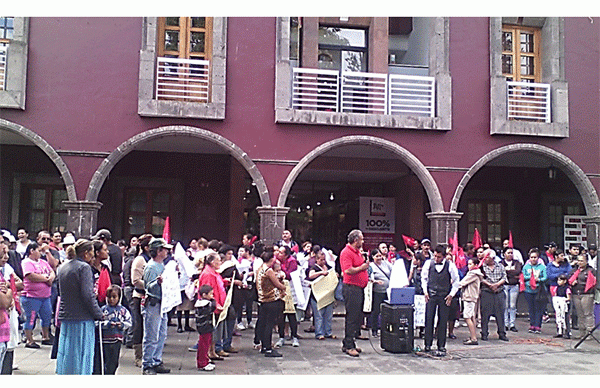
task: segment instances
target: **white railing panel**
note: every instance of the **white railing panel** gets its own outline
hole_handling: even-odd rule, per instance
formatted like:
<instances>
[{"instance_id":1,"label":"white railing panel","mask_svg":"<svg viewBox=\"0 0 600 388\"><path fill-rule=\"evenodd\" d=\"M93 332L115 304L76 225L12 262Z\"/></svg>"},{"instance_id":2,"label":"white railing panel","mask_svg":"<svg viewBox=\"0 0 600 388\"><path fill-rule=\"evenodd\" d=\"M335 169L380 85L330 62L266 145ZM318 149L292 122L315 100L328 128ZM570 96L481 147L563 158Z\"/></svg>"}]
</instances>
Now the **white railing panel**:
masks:
<instances>
[{"instance_id":1,"label":"white railing panel","mask_svg":"<svg viewBox=\"0 0 600 388\"><path fill-rule=\"evenodd\" d=\"M388 111L390 115L407 114L431 117L435 116L435 77L413 76L391 74L389 88L389 107Z\"/></svg>"},{"instance_id":2,"label":"white railing panel","mask_svg":"<svg viewBox=\"0 0 600 388\"><path fill-rule=\"evenodd\" d=\"M6 84L7 64L7 55L8 45L0 45L0 90L6 90Z\"/></svg>"},{"instance_id":3,"label":"white railing panel","mask_svg":"<svg viewBox=\"0 0 600 388\"><path fill-rule=\"evenodd\" d=\"M293 91L292 103L293 109L308 110L338 111L339 87L339 72L332 70L293 68L293 83L292 87Z\"/></svg>"},{"instance_id":4,"label":"white railing panel","mask_svg":"<svg viewBox=\"0 0 600 388\"><path fill-rule=\"evenodd\" d=\"M158 57L157 62L156 93L157 100L181 100L202 103L209 103L210 75L210 61L204 60Z\"/></svg>"},{"instance_id":5,"label":"white railing panel","mask_svg":"<svg viewBox=\"0 0 600 388\"><path fill-rule=\"evenodd\" d=\"M387 114L387 96L388 78L387 74L368 73L360 72L342 72L341 87L341 111L349 113L380 114Z\"/></svg>"},{"instance_id":6,"label":"white railing panel","mask_svg":"<svg viewBox=\"0 0 600 388\"><path fill-rule=\"evenodd\" d=\"M549 84L518 82L507 81L507 115L508 119L543 121L547 123L551 122L551 103L550 99L551 89Z\"/></svg>"}]
</instances>

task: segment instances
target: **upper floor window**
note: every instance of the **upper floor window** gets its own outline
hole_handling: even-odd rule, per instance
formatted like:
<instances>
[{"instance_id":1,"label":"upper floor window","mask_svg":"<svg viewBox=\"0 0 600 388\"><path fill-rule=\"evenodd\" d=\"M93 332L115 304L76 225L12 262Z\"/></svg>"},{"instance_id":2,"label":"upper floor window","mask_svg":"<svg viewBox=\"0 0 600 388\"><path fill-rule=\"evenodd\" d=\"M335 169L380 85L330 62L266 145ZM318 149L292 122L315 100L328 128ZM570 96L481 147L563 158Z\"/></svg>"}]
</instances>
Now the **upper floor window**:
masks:
<instances>
[{"instance_id":1,"label":"upper floor window","mask_svg":"<svg viewBox=\"0 0 600 388\"><path fill-rule=\"evenodd\" d=\"M527 82L541 82L541 78L540 29L505 25L502 30L502 72L508 81Z\"/></svg>"},{"instance_id":2,"label":"upper floor window","mask_svg":"<svg viewBox=\"0 0 600 388\"><path fill-rule=\"evenodd\" d=\"M221 120L225 118L225 100L227 18L217 17L146 17L144 21L143 47L140 53L140 74L138 104L138 114L143 116L164 117L189 117Z\"/></svg>"},{"instance_id":3,"label":"upper floor window","mask_svg":"<svg viewBox=\"0 0 600 388\"><path fill-rule=\"evenodd\" d=\"M6 82L7 47L13 37L14 33L14 17L0 17L0 90L5 90Z\"/></svg>"},{"instance_id":4,"label":"upper floor window","mask_svg":"<svg viewBox=\"0 0 600 388\"><path fill-rule=\"evenodd\" d=\"M319 68L359 72L367 72L367 55L368 51L367 42L367 31L363 29L332 27L319 25L319 45L318 58Z\"/></svg>"},{"instance_id":5,"label":"upper floor window","mask_svg":"<svg viewBox=\"0 0 600 388\"><path fill-rule=\"evenodd\" d=\"M0 108L6 108L25 109L25 97L27 64L28 42L28 33L29 19L24 17L0 17Z\"/></svg>"}]
</instances>

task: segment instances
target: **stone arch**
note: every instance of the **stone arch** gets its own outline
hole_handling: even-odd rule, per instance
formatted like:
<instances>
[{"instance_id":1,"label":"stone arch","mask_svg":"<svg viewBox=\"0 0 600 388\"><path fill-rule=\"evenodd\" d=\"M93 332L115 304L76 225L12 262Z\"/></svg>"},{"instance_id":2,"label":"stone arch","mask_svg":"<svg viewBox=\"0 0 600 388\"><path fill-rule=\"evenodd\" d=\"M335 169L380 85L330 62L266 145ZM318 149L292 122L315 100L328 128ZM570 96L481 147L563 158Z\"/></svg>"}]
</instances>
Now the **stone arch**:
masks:
<instances>
[{"instance_id":1,"label":"stone arch","mask_svg":"<svg viewBox=\"0 0 600 388\"><path fill-rule=\"evenodd\" d=\"M418 158L404 148L393 142L383 139L371 136L346 136L325 143L319 146L303 157L297 165L292 170L286 179L281 190L278 202L278 207L284 207L288 196L292 186L299 175L309 163L319 156L334 148L349 145L370 145L382 148L393 153L408 166L411 171L417 176L424 188L427 194L432 212L443 212L443 204L439 188L430 173Z\"/></svg>"},{"instance_id":2,"label":"stone arch","mask_svg":"<svg viewBox=\"0 0 600 388\"><path fill-rule=\"evenodd\" d=\"M265 206L270 206L271 204L265 180L255 164L247 154L242 149L232 142L225 138L211 131L189 126L166 126L152 129L136 135L125 141L106 157L93 175L86 197L86 201L97 201L99 193L106 179L113 168L122 158L142 144L154 139L170 136L189 136L209 141L222 147L242 165L249 174L256 185L262 205Z\"/></svg>"},{"instance_id":3,"label":"stone arch","mask_svg":"<svg viewBox=\"0 0 600 388\"><path fill-rule=\"evenodd\" d=\"M13 123L4 119L0 119L0 128L22 136L39 148L47 155L54 164L58 170L65 185L69 202L77 200L75 185L69 169L64 161L52 146L44 139L33 131L15 123Z\"/></svg>"},{"instance_id":4,"label":"stone arch","mask_svg":"<svg viewBox=\"0 0 600 388\"><path fill-rule=\"evenodd\" d=\"M483 167L491 161L503 155L524 151L531 152L550 158L557 168L559 168L566 174L576 187L582 199L586 210L587 216L592 217L600 216L600 205L597 193L591 182L582 170L568 157L550 148L537 144L519 143L501 147L491 151L482 157L466 172L458 185L452 200L450 211L456 212L463 192L470 179Z\"/></svg>"}]
</instances>

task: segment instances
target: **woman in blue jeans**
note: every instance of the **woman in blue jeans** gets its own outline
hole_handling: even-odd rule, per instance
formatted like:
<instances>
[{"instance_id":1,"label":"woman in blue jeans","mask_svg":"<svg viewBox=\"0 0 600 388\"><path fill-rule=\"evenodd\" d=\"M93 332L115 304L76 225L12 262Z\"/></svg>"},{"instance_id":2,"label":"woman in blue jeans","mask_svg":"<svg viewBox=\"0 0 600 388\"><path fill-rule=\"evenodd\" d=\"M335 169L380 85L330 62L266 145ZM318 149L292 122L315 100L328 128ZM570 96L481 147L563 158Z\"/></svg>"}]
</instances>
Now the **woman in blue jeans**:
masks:
<instances>
[{"instance_id":1,"label":"woman in blue jeans","mask_svg":"<svg viewBox=\"0 0 600 388\"><path fill-rule=\"evenodd\" d=\"M536 296L542 287L546 287L545 283L547 279L546 267L539 258L539 250L536 248L532 248L529 252L529 259L523 268L522 272L523 272L525 284L525 297L528 303L530 324L529 333L541 334L542 316L547 301L540 301L536 300Z\"/></svg>"},{"instance_id":2,"label":"woman in blue jeans","mask_svg":"<svg viewBox=\"0 0 600 388\"><path fill-rule=\"evenodd\" d=\"M505 316L504 320L507 331L517 332L518 331L515 325L517 306L517 301L519 293L519 278L522 271L522 264L518 261L514 259L513 248L505 247L503 250L503 256L504 258L501 263L505 268L508 282L504 286L504 292L506 296Z\"/></svg>"},{"instance_id":3,"label":"woman in blue jeans","mask_svg":"<svg viewBox=\"0 0 600 388\"><path fill-rule=\"evenodd\" d=\"M332 329L331 327L333 315L333 303L319 309L318 306L317 301L311 291L310 300L315 320L315 337L320 340L324 340L326 338L338 338L332 334ZM331 268L326 261L325 253L322 251L318 251L316 255L316 262L307 269L307 279L312 282L324 276L327 276Z\"/></svg>"}]
</instances>

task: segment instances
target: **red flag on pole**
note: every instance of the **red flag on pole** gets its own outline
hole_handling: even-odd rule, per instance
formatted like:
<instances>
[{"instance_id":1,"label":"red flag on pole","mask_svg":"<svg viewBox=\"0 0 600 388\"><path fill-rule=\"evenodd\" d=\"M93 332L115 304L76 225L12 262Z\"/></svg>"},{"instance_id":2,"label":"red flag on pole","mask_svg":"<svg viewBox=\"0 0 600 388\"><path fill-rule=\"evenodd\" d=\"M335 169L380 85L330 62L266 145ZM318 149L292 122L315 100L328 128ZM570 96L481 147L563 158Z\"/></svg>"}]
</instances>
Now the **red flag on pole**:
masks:
<instances>
[{"instance_id":1,"label":"red flag on pole","mask_svg":"<svg viewBox=\"0 0 600 388\"><path fill-rule=\"evenodd\" d=\"M480 235L477 228L475 228L473 239L473 241L472 242L476 250L477 249L483 246L483 243Z\"/></svg>"},{"instance_id":2,"label":"red flag on pole","mask_svg":"<svg viewBox=\"0 0 600 388\"><path fill-rule=\"evenodd\" d=\"M512 249L514 249L512 233L509 229L509 236L508 247Z\"/></svg>"},{"instance_id":3,"label":"red flag on pole","mask_svg":"<svg viewBox=\"0 0 600 388\"><path fill-rule=\"evenodd\" d=\"M407 249L413 249L416 241L414 238L404 235L402 235L403 240Z\"/></svg>"},{"instance_id":4,"label":"red flag on pole","mask_svg":"<svg viewBox=\"0 0 600 388\"><path fill-rule=\"evenodd\" d=\"M170 218L171 217L167 216L163 230L162 237L167 243L170 243L171 241L170 222Z\"/></svg>"},{"instance_id":5,"label":"red flag on pole","mask_svg":"<svg viewBox=\"0 0 600 388\"><path fill-rule=\"evenodd\" d=\"M453 238L450 240L452 245L452 253L456 260L458 257L458 243L457 232L455 229Z\"/></svg>"},{"instance_id":6,"label":"red flag on pole","mask_svg":"<svg viewBox=\"0 0 600 388\"><path fill-rule=\"evenodd\" d=\"M593 271L589 271L588 274L585 287L584 292L586 292L592 288L595 287L596 283L596 278L593 273Z\"/></svg>"}]
</instances>

